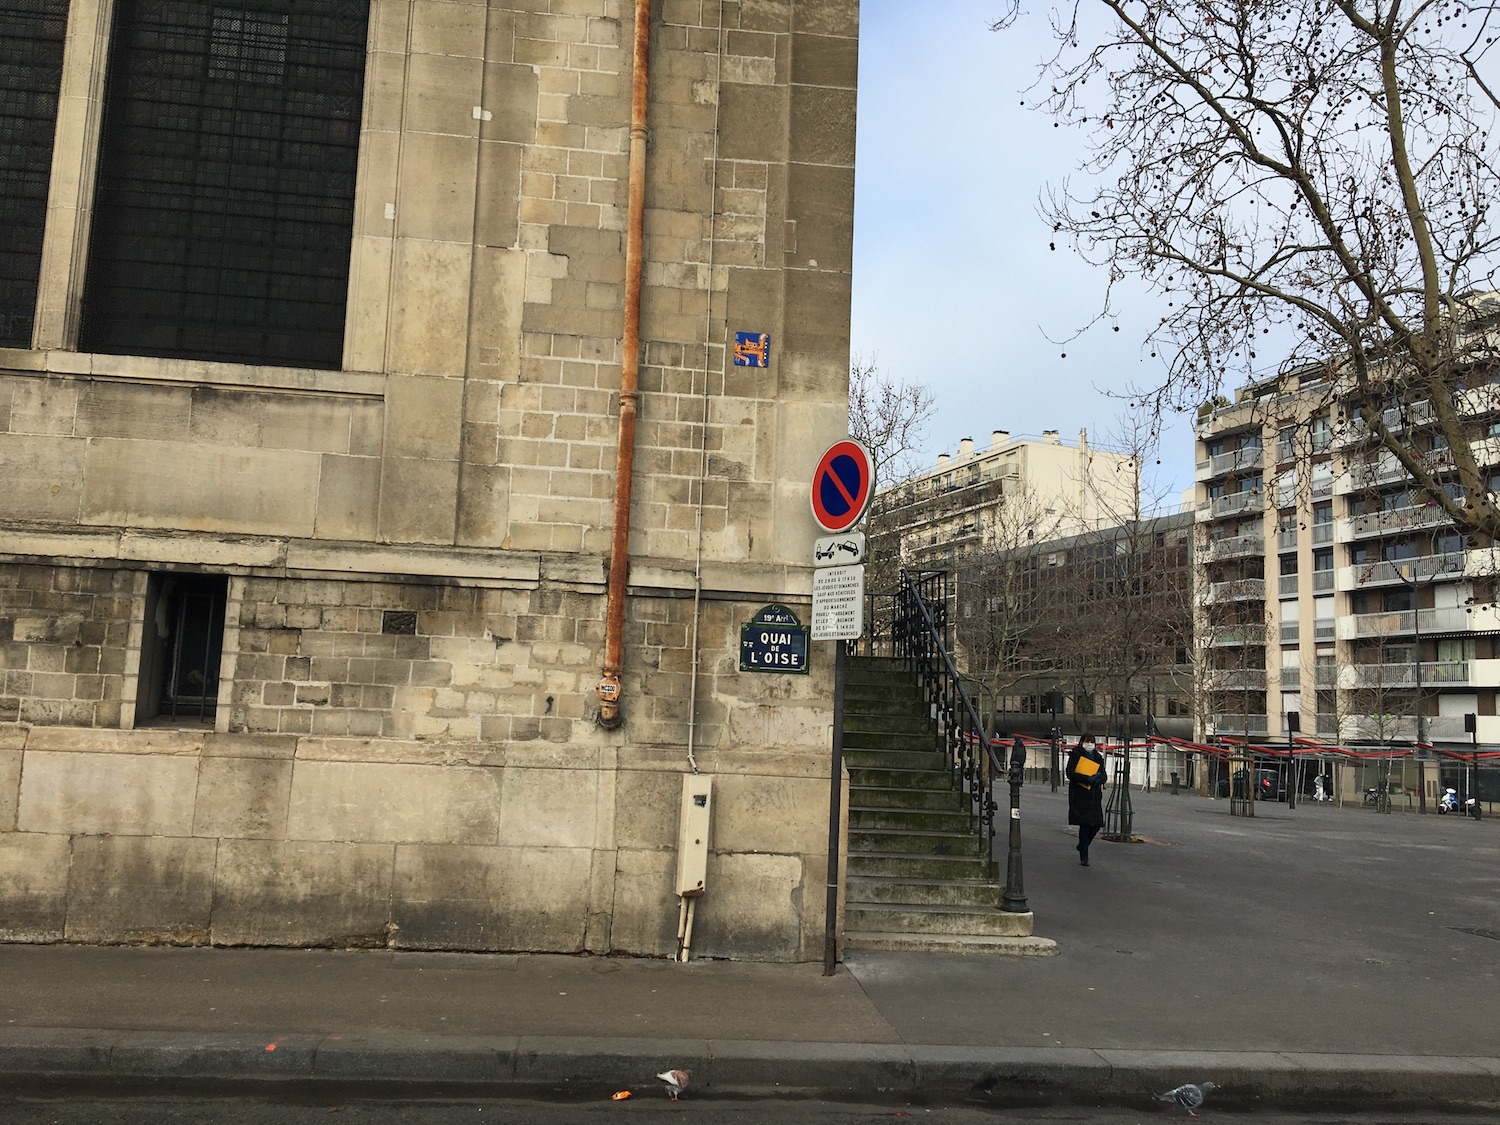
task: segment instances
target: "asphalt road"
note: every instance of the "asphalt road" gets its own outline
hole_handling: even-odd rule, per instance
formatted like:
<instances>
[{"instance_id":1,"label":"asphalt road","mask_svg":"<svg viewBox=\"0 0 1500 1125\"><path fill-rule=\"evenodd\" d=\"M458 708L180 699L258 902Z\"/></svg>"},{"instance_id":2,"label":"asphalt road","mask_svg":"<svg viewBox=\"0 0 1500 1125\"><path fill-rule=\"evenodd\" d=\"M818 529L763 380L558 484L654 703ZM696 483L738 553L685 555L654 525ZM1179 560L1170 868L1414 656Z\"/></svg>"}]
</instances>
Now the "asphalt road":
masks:
<instances>
[{"instance_id":1,"label":"asphalt road","mask_svg":"<svg viewBox=\"0 0 1500 1125\"><path fill-rule=\"evenodd\" d=\"M1066 795L1029 783L1023 791L1024 876L1038 934L1058 940L1061 956L1043 959L936 958L901 954L849 954L848 968L905 1041L1192 1051L1211 1049L1460 1056L1493 1053L1500 1024L1500 816L1471 820L1318 805L1260 805L1255 819L1229 816L1229 802L1134 792L1136 844L1094 842L1088 869L1077 864L1076 830L1066 828Z\"/></svg>"},{"instance_id":2,"label":"asphalt road","mask_svg":"<svg viewBox=\"0 0 1500 1125\"><path fill-rule=\"evenodd\" d=\"M675 1104L652 1091L623 1102L546 1102L523 1099L414 1101L285 1100L138 1097L122 1098L19 1098L0 1095L0 1119L7 1125L242 1125L592 1125L618 1122L640 1125L701 1123L705 1125L884 1125L922 1121L954 1125L1130 1125L1188 1119L1151 1108L1090 1107L1000 1108L944 1102L845 1103L781 1098L745 1099L688 1098ZM1199 1119L1267 1125L1472 1125L1483 1117L1436 1115L1426 1111L1310 1113L1205 1110Z\"/></svg>"}]
</instances>

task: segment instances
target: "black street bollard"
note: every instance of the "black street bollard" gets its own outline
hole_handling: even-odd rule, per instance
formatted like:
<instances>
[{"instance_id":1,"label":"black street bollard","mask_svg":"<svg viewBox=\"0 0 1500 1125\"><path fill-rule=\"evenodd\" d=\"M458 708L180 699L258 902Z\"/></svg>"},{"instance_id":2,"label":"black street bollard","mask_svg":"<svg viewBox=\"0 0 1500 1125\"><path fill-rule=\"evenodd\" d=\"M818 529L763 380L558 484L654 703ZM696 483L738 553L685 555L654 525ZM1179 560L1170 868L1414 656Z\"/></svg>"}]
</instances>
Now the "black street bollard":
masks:
<instances>
[{"instance_id":1,"label":"black street bollard","mask_svg":"<svg viewBox=\"0 0 1500 1125\"><path fill-rule=\"evenodd\" d=\"M1024 771L1027 754L1023 742L1018 737L1013 745L1009 762L1008 775L1010 794L1010 819L1006 885L1002 897L1002 910L1008 912L1028 912L1029 908L1025 897L1021 842L1020 793L1024 780Z\"/></svg>"},{"instance_id":2,"label":"black street bollard","mask_svg":"<svg viewBox=\"0 0 1500 1125\"><path fill-rule=\"evenodd\" d=\"M1170 773L1171 783L1171 791L1173 795L1179 795L1180 791L1179 786L1180 780L1178 771Z\"/></svg>"}]
</instances>

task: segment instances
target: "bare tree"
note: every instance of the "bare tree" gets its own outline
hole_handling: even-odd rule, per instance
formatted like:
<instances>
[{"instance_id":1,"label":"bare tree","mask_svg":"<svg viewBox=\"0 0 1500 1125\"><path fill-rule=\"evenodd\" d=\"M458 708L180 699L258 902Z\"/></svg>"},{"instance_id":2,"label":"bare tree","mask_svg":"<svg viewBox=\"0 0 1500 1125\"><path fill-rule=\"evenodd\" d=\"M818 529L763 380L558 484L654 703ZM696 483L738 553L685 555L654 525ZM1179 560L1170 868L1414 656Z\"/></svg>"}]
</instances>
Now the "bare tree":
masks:
<instances>
[{"instance_id":1,"label":"bare tree","mask_svg":"<svg viewBox=\"0 0 1500 1125\"><path fill-rule=\"evenodd\" d=\"M910 480L917 470L917 460L927 427L935 411L935 401L930 386L898 380L882 372L875 361L856 356L851 361L849 396L849 434L869 449L879 494L873 499L864 523L870 550L866 576L867 589L878 596L894 592L901 564L899 529L889 510L894 488ZM877 598L875 609L877 633L890 609L888 603Z\"/></svg>"},{"instance_id":2,"label":"bare tree","mask_svg":"<svg viewBox=\"0 0 1500 1125\"><path fill-rule=\"evenodd\" d=\"M960 657L972 678L981 685L990 710L985 718L991 729L1003 695L1019 683L1047 671L1027 650L1027 641L1041 621L1044 591L1040 581L1043 559L1036 547L1056 533L1059 521L1058 513L1048 511L1031 486L1019 481L1010 485L986 522L982 545L959 566L956 575L958 620L956 630Z\"/></svg>"},{"instance_id":3,"label":"bare tree","mask_svg":"<svg viewBox=\"0 0 1500 1125\"><path fill-rule=\"evenodd\" d=\"M1161 700L1181 695L1176 680L1179 654L1192 630L1192 526L1180 516L1154 517L1167 498L1147 481L1143 500L1141 474L1151 452L1149 428L1132 419L1107 443L1128 455L1114 470L1130 476L1125 488L1097 488L1088 500L1092 512L1091 529L1048 546L1049 559L1041 577L1043 600L1038 622L1026 639L1025 650L1036 673L1047 672L1073 696L1075 724L1086 724L1101 705L1107 715L1107 733L1144 733Z\"/></svg>"},{"instance_id":4,"label":"bare tree","mask_svg":"<svg viewBox=\"0 0 1500 1125\"><path fill-rule=\"evenodd\" d=\"M1491 206L1500 182L1487 142L1497 116L1494 88L1486 81L1500 10L1467 0L1289 0L1279 5L1237 0L1065 0L1051 14L1058 47L1036 84L1043 109L1089 132L1088 187L1065 184L1047 193L1042 208L1057 237L1107 269L1110 284L1134 275L1165 299L1165 314L1145 332L1146 347L1166 363L1161 383L1134 391L1160 411L1190 409L1215 398L1228 381L1253 374L1260 351L1284 352L1288 369L1323 368L1330 394L1460 530L1500 538L1500 507L1476 445L1483 436L1472 415L1496 408L1493 378L1500 304L1493 295L1499 234ZM1391 420L1392 393L1422 403L1442 448L1411 442L1403 416ZM996 27L1020 17L1015 0Z\"/></svg>"},{"instance_id":5,"label":"bare tree","mask_svg":"<svg viewBox=\"0 0 1500 1125\"><path fill-rule=\"evenodd\" d=\"M875 361L856 355L851 360L849 391L849 434L870 450L877 487L886 488L909 479L917 470L916 459L935 409L934 394L929 386L896 379L882 372Z\"/></svg>"}]
</instances>

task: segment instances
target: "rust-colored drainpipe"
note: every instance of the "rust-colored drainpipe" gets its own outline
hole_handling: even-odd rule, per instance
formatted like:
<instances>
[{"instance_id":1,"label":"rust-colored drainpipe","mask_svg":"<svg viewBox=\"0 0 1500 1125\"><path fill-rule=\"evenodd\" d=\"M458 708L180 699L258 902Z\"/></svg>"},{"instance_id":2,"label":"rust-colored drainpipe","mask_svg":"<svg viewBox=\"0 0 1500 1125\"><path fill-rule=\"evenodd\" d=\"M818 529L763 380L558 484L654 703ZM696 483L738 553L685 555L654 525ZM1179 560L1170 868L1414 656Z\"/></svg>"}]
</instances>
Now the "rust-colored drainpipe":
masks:
<instances>
[{"instance_id":1,"label":"rust-colored drainpipe","mask_svg":"<svg viewBox=\"0 0 1500 1125\"><path fill-rule=\"evenodd\" d=\"M629 537L637 411L644 228L644 200L647 144L648 68L651 0L635 0L633 89L630 135L625 291L620 398L620 416L613 510L613 535L609 564L605 647L603 676L597 688L600 701L599 724L612 731L622 724L620 679L629 559Z\"/></svg>"}]
</instances>

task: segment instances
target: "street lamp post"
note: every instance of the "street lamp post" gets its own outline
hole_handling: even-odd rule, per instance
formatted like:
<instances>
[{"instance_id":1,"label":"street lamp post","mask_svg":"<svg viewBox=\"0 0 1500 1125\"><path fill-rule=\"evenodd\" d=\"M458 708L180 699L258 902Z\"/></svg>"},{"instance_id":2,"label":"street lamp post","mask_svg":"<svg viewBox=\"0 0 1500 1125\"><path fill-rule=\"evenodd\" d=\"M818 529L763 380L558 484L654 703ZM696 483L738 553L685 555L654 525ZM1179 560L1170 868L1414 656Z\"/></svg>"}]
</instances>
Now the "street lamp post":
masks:
<instances>
[{"instance_id":1,"label":"street lamp post","mask_svg":"<svg viewBox=\"0 0 1500 1125\"><path fill-rule=\"evenodd\" d=\"M1288 745L1288 809L1293 811L1296 807L1296 797L1299 780L1297 776L1294 743L1294 736L1300 729L1300 711L1288 711L1285 716Z\"/></svg>"},{"instance_id":2,"label":"street lamp post","mask_svg":"<svg viewBox=\"0 0 1500 1125\"><path fill-rule=\"evenodd\" d=\"M1052 689L1046 695L1046 706L1050 716L1050 744L1049 779L1052 792L1057 792L1060 784L1059 777L1060 772L1059 721L1058 717L1063 708L1063 693L1056 689Z\"/></svg>"},{"instance_id":3,"label":"street lamp post","mask_svg":"<svg viewBox=\"0 0 1500 1125\"><path fill-rule=\"evenodd\" d=\"M1422 660L1420 618L1420 586L1415 577L1414 569L1407 563L1397 568L1397 573L1404 585L1409 585L1412 591L1412 609L1415 638L1414 657L1415 715L1415 736L1414 757L1418 764L1419 776L1418 794L1419 798L1419 811L1423 814L1427 813L1425 775L1425 766L1423 757L1424 735L1421 669Z\"/></svg>"},{"instance_id":4,"label":"street lamp post","mask_svg":"<svg viewBox=\"0 0 1500 1125\"><path fill-rule=\"evenodd\" d=\"M1472 791L1470 795L1474 801L1474 819L1479 819L1480 808L1479 799L1479 768L1477 746L1477 715L1473 713L1465 713L1465 731L1471 734L1472 776L1472 783L1469 787ZM1467 797L1461 805L1461 812L1468 813Z\"/></svg>"}]
</instances>

